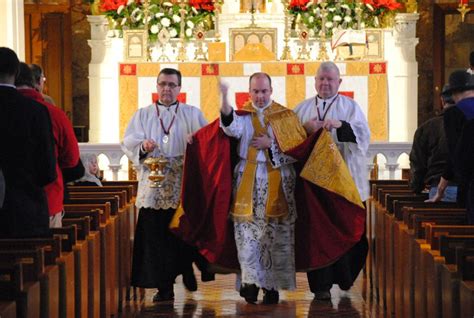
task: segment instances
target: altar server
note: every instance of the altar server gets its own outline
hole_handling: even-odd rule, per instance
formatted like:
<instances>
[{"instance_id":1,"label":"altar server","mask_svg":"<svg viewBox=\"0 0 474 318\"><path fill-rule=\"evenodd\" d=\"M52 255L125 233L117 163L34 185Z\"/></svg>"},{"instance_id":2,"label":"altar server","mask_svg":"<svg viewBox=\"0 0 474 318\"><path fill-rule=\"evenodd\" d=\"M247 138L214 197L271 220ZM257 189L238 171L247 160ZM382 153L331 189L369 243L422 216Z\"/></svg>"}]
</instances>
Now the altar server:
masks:
<instances>
[{"instance_id":1,"label":"altar server","mask_svg":"<svg viewBox=\"0 0 474 318\"><path fill-rule=\"evenodd\" d=\"M368 172L366 162L366 155L370 140L370 132L366 118L357 102L350 98L338 93L341 82L340 73L336 64L332 62L325 62L320 65L315 78L315 87L317 94L299 104L294 110L304 126L309 136L322 128L330 132L356 184L362 201L366 201L369 195ZM363 234L361 240L351 250L330 266L307 272L311 290L317 299L330 299L330 289L333 284L338 284L342 289L346 290L350 288L363 265L368 251L367 238Z\"/></svg>"},{"instance_id":2,"label":"altar server","mask_svg":"<svg viewBox=\"0 0 474 318\"><path fill-rule=\"evenodd\" d=\"M138 110L132 118L126 130L122 145L122 149L134 165L138 166L138 176L139 184L136 205L139 209L139 215L136 228L133 253L132 274L132 285L144 288L157 288L158 292L154 296L154 301L165 301L174 299L173 285L176 277L181 273L186 287L193 292L197 287L192 268L193 251L186 244L172 235L168 229L168 225L180 201L183 161L187 143L192 134L208 123L199 108L177 101L181 88L181 73L177 70L164 67L158 75L156 86L159 98L157 102ZM163 172L166 177L161 183L161 187L150 187L151 182L148 178L151 170L143 164L146 158L162 156L169 160Z\"/></svg>"}]
</instances>

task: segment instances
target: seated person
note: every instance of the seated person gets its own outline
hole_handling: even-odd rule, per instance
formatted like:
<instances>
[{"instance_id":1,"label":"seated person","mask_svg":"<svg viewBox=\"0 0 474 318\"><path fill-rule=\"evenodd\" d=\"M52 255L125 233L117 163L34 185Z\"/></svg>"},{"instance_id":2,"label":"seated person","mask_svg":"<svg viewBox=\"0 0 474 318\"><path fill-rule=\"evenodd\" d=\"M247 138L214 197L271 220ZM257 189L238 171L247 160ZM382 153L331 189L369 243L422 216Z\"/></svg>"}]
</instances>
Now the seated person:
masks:
<instances>
[{"instance_id":1,"label":"seated person","mask_svg":"<svg viewBox=\"0 0 474 318\"><path fill-rule=\"evenodd\" d=\"M75 185L86 186L102 186L101 180L102 179L99 174L99 168L96 154L81 154L81 160L85 168L84 175L79 179L74 182Z\"/></svg>"}]
</instances>

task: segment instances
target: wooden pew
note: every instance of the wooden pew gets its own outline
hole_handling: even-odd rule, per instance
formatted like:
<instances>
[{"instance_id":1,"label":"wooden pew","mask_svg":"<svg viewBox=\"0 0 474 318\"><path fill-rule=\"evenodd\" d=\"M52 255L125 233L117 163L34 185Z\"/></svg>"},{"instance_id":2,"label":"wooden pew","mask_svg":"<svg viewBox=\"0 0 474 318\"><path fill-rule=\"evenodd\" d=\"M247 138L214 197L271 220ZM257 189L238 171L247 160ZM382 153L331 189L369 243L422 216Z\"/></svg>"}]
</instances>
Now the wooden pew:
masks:
<instances>
[{"instance_id":1,"label":"wooden pew","mask_svg":"<svg viewBox=\"0 0 474 318\"><path fill-rule=\"evenodd\" d=\"M439 211L439 214L434 213L430 214L422 210L423 215L413 215L415 229L417 226L416 222L421 222L425 235L421 234L415 241L414 250L414 262L415 278L415 316L427 316L434 317L438 316L442 313L441 302L441 282L439 269L438 265L446 262L439 250L439 235L443 233L446 234L468 233L474 229L464 225L466 221L466 216L465 211L459 212Z\"/></svg>"},{"instance_id":2,"label":"wooden pew","mask_svg":"<svg viewBox=\"0 0 474 318\"><path fill-rule=\"evenodd\" d=\"M395 262L395 250L397 246L396 237L395 233L397 229L396 219L393 213L394 211L394 202L402 200L412 202L423 202L428 198L428 194L415 194L409 189L397 189L392 191L390 190L382 189L380 192L380 198L383 200L381 218L382 227L380 228L383 242L384 242L380 249L384 254L380 255L384 266L382 269L385 281L385 297L387 312L394 314L396 314L395 297L395 273L396 269Z\"/></svg>"},{"instance_id":3,"label":"wooden pew","mask_svg":"<svg viewBox=\"0 0 474 318\"><path fill-rule=\"evenodd\" d=\"M429 203L422 204L414 202L416 206L423 206L426 208L415 208L407 206L402 209L403 213L403 224L399 222L399 237L402 244L398 247L397 264L401 266L397 278L401 278L399 289L402 291L404 316L411 317L424 316L427 309L426 290L424 290L426 282L425 275L419 271L424 271L426 265L423 261L422 255L429 250L430 246L422 239L417 238L415 234L415 225L414 221L416 218L427 221L435 222L436 218L440 220L445 219L446 214L453 218L457 218L458 222L465 222L465 211L460 212L458 209L449 210L445 208L433 208L437 204Z\"/></svg>"},{"instance_id":4,"label":"wooden pew","mask_svg":"<svg viewBox=\"0 0 474 318\"><path fill-rule=\"evenodd\" d=\"M71 266L64 268L64 275L66 275L66 285L65 287L66 293L60 293L63 297L60 298L60 303L63 302L64 304L61 308L66 308L65 317L72 317L76 315L77 310L76 306L80 306L80 302L76 302L77 297L76 292L76 286L81 284L80 268L85 259L87 263L87 252L80 246L78 250L77 242L76 225L66 227L58 228L52 228L51 231L55 234L61 237L62 247L62 257L70 259ZM83 283L87 285L87 280Z\"/></svg>"},{"instance_id":5,"label":"wooden pew","mask_svg":"<svg viewBox=\"0 0 474 318\"><path fill-rule=\"evenodd\" d=\"M410 301L407 302L408 306L404 306L404 298L413 299L414 295L413 290L407 295L404 291L402 275L408 275L412 272L404 270L406 264L403 256L413 255L410 249L405 248L407 244L401 236L404 229L403 222L400 222L400 216L396 217L397 209L400 211L400 207L408 204L417 206L431 206L423 201L428 198L426 194L418 195L414 194L407 187L407 185L399 184L392 185L388 184L384 184L381 186L373 186L373 192L377 198L376 203L371 206L376 212L375 216L376 224L375 229L376 247L375 256L376 270L375 268L379 300L390 314L410 316L414 316L414 303ZM454 206L451 204L441 203L431 204L434 206ZM410 277L412 282L415 277Z\"/></svg>"},{"instance_id":6,"label":"wooden pew","mask_svg":"<svg viewBox=\"0 0 474 318\"><path fill-rule=\"evenodd\" d=\"M129 216L127 221L128 225L127 230L128 234L125 238L128 242L129 246L128 250L124 251L124 259L129 260L128 268L124 267L123 271L126 289L126 293L125 300L131 300L130 294L131 270L131 262L132 256L133 242L135 227L137 221L138 215L138 210L135 205L136 198L138 190L138 180L126 180L124 181L102 181L103 186L113 186L128 187L132 187L132 196L128 198L130 202L129 209ZM127 264L124 265L127 266Z\"/></svg>"},{"instance_id":7,"label":"wooden pew","mask_svg":"<svg viewBox=\"0 0 474 318\"><path fill-rule=\"evenodd\" d=\"M460 295L460 317L470 317L474 315L474 249L468 248L458 247L456 250L456 264L458 269L461 273L462 280L460 283L459 291Z\"/></svg>"},{"instance_id":8,"label":"wooden pew","mask_svg":"<svg viewBox=\"0 0 474 318\"><path fill-rule=\"evenodd\" d=\"M117 190L117 192L91 192L91 188L103 190L105 187L82 187L90 192L70 192L71 196L71 202L78 204L85 203L102 203L109 202L111 205L111 213L110 222L113 224L114 246L109 246L108 251L113 259L108 268L109 274L112 279L110 283L111 289L111 306L112 314L116 315L118 310L122 310L122 305L125 294L124 278L123 272L125 271L122 265L131 263L123 257L124 250L130 251L129 240L126 240L128 223L127 224L128 212L128 207L125 203L127 196L125 190ZM76 188L70 187L71 191Z\"/></svg>"},{"instance_id":9,"label":"wooden pew","mask_svg":"<svg viewBox=\"0 0 474 318\"><path fill-rule=\"evenodd\" d=\"M39 248L44 248L44 273L39 280L42 297L40 299L40 310L38 311L41 317L65 317L66 310L65 305L65 301L61 302L61 297L66 294L66 282L65 268L73 266L67 258L62 257L61 252L61 238L57 236L50 238L20 239L4 239L0 240L0 250L5 251L30 250L35 250Z\"/></svg>"},{"instance_id":10,"label":"wooden pew","mask_svg":"<svg viewBox=\"0 0 474 318\"><path fill-rule=\"evenodd\" d=\"M384 204L382 191L386 191L390 190L397 191L407 191L408 187L408 184L406 180L371 180L370 182L372 195L368 203L368 212L367 216L368 222L368 227L369 249L371 251L368 262L374 266L375 271L369 270L369 275L373 279L375 287L376 295L378 299L384 308L387 308L386 286L385 267L385 258L384 241L385 233L383 230L385 222L384 221ZM374 251L375 253L374 258L372 255ZM375 243L375 251L373 246Z\"/></svg>"},{"instance_id":11,"label":"wooden pew","mask_svg":"<svg viewBox=\"0 0 474 318\"><path fill-rule=\"evenodd\" d=\"M12 301L0 301L0 317L5 318L15 318L17 317L16 308L16 302Z\"/></svg>"},{"instance_id":12,"label":"wooden pew","mask_svg":"<svg viewBox=\"0 0 474 318\"><path fill-rule=\"evenodd\" d=\"M101 210L95 209L96 210L82 211L66 211L63 220L63 224L67 224L70 222L77 224L77 220L90 220L86 225L90 227L81 231L81 225L78 226L78 240L88 240L88 256L87 289L87 317L100 318L100 272L101 256L100 251L101 247L100 234L100 218ZM83 287L81 292L84 293Z\"/></svg>"},{"instance_id":13,"label":"wooden pew","mask_svg":"<svg viewBox=\"0 0 474 318\"><path fill-rule=\"evenodd\" d=\"M53 233L65 235L68 237L68 242L62 245L71 244L70 249L74 253L75 267L74 274L75 280L75 318L88 317L88 309L89 297L88 293L89 273L89 250L90 241L89 237L90 229L90 218L87 216L83 218L63 218L63 228L57 229L53 229Z\"/></svg>"},{"instance_id":14,"label":"wooden pew","mask_svg":"<svg viewBox=\"0 0 474 318\"><path fill-rule=\"evenodd\" d=\"M442 302L442 317L460 317L460 283L462 279L462 274L458 269L455 262L456 260L456 248L461 247L470 249L474 248L474 235L441 235L440 240L440 255L445 258L445 263L440 265L441 278L442 284L441 288Z\"/></svg>"},{"instance_id":15,"label":"wooden pew","mask_svg":"<svg viewBox=\"0 0 474 318\"><path fill-rule=\"evenodd\" d=\"M118 236L117 264L118 286L118 299L119 309L120 311L124 300L129 298L131 263L131 227L132 229L131 220L133 219L132 214L135 210L134 201L132 201L133 187L129 186L86 187L70 187L70 194L71 198L76 199L106 198L115 196L119 196L119 209L117 214L118 220L117 232Z\"/></svg>"},{"instance_id":16,"label":"wooden pew","mask_svg":"<svg viewBox=\"0 0 474 318\"><path fill-rule=\"evenodd\" d=\"M40 318L40 285L39 281L29 281L23 278L27 270L22 269L27 265L22 262L16 262L12 264L8 262L4 263L0 261L0 277L2 278L0 281L0 299L3 301L16 301L16 316L19 318Z\"/></svg>"},{"instance_id":17,"label":"wooden pew","mask_svg":"<svg viewBox=\"0 0 474 318\"><path fill-rule=\"evenodd\" d=\"M112 302L112 299L116 299L116 283L116 274L115 270L116 260L116 217L111 216L112 211L110 202L99 199L91 199L92 202L85 199L74 199L73 203L79 201L79 204L64 204L66 214L71 213L90 213L91 210L99 210L100 222L99 228L100 238L100 272L98 276L100 284L99 300L100 298L99 317L109 317L117 314L116 303ZM117 209L119 207L116 201L113 208ZM96 280L97 276L92 278L89 275L89 280ZM91 271L88 274L93 275L98 274ZM91 203L96 201L104 203Z\"/></svg>"}]
</instances>

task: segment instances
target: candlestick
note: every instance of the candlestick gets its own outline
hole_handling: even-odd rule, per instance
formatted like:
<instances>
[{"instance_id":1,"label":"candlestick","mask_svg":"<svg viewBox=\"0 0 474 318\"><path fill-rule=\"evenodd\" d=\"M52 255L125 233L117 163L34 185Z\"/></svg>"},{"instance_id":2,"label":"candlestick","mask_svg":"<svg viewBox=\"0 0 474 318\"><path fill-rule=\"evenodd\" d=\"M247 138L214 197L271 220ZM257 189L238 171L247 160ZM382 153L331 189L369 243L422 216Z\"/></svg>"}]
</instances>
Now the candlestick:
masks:
<instances>
[{"instance_id":1,"label":"candlestick","mask_svg":"<svg viewBox=\"0 0 474 318\"><path fill-rule=\"evenodd\" d=\"M215 40L216 42L220 42L220 38L219 21L219 15L221 11L222 5L221 1L219 0L220 1L216 1L214 5L214 24L215 36Z\"/></svg>"},{"instance_id":2,"label":"candlestick","mask_svg":"<svg viewBox=\"0 0 474 318\"><path fill-rule=\"evenodd\" d=\"M187 56L185 46L185 15L187 11L186 12L185 5L185 0L180 0L180 11L179 9L181 19L180 24L180 38L178 52L177 60L181 62L183 62L187 60Z\"/></svg>"},{"instance_id":3,"label":"candlestick","mask_svg":"<svg viewBox=\"0 0 474 318\"><path fill-rule=\"evenodd\" d=\"M417 1L415 0L407 0L407 2L405 4L406 9L407 13L416 13L417 11Z\"/></svg>"},{"instance_id":4,"label":"candlestick","mask_svg":"<svg viewBox=\"0 0 474 318\"><path fill-rule=\"evenodd\" d=\"M327 13L326 8L327 4L324 0L320 3L321 9L321 19L322 17L321 24L321 32L319 40L319 50L317 59L320 60L324 61L328 60L328 57L326 47L326 26L325 26L327 19Z\"/></svg>"},{"instance_id":5,"label":"candlestick","mask_svg":"<svg viewBox=\"0 0 474 318\"><path fill-rule=\"evenodd\" d=\"M281 56L280 60L291 60L294 58L292 58L290 49L289 44L290 31L292 21L292 17L289 12L288 5L288 0L283 0L284 8L285 19L284 22L285 23L284 40L285 44L283 48L282 56Z\"/></svg>"}]
</instances>

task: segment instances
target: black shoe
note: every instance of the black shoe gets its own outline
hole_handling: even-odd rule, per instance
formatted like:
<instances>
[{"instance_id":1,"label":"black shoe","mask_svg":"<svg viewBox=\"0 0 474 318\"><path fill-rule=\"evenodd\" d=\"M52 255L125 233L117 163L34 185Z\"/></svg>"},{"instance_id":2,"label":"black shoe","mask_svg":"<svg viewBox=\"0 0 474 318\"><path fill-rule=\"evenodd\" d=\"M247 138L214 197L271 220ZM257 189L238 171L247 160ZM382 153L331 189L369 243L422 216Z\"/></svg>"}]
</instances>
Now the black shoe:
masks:
<instances>
[{"instance_id":1,"label":"black shoe","mask_svg":"<svg viewBox=\"0 0 474 318\"><path fill-rule=\"evenodd\" d=\"M273 289L272 290L268 290L264 289L263 304L277 304L279 301L279 292Z\"/></svg>"},{"instance_id":2,"label":"black shoe","mask_svg":"<svg viewBox=\"0 0 474 318\"><path fill-rule=\"evenodd\" d=\"M249 303L253 303L253 304L257 301L259 290L259 288L254 284L243 284L240 289L240 296L245 298L246 302Z\"/></svg>"},{"instance_id":3,"label":"black shoe","mask_svg":"<svg viewBox=\"0 0 474 318\"><path fill-rule=\"evenodd\" d=\"M331 299L331 296L330 291L318 291L314 292L314 298L321 301L327 301Z\"/></svg>"},{"instance_id":4,"label":"black shoe","mask_svg":"<svg viewBox=\"0 0 474 318\"><path fill-rule=\"evenodd\" d=\"M193 270L192 269L189 271L187 271L182 274L183 276L183 283L187 290L192 292L197 290L197 283L195 275Z\"/></svg>"},{"instance_id":5,"label":"black shoe","mask_svg":"<svg viewBox=\"0 0 474 318\"><path fill-rule=\"evenodd\" d=\"M174 292L172 291L168 291L162 292L158 291L154 296L153 298L153 302L157 302L170 301L174 300Z\"/></svg>"}]
</instances>

